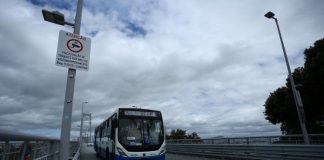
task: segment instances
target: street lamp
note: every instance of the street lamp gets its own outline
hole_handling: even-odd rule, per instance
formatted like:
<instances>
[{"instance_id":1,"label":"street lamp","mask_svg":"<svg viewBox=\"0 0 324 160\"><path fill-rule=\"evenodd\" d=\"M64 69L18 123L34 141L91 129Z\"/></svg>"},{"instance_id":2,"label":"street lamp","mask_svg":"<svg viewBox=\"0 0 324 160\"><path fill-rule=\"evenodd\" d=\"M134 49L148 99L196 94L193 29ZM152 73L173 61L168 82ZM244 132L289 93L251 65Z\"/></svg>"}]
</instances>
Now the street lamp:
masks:
<instances>
[{"instance_id":1,"label":"street lamp","mask_svg":"<svg viewBox=\"0 0 324 160\"><path fill-rule=\"evenodd\" d=\"M67 160L69 156L70 152L70 133L71 129L72 113L73 101L74 91L74 87L76 74L76 70L72 68L69 68L68 71L67 77L67 81L65 95L64 106L62 120L61 131L60 152L60 159L63 160ZM63 14L57 11L55 11L51 12L46 10L42 10L43 17L45 21L48 21L56 24L63 25L67 25L74 26L74 34L80 35L80 31L82 12L83 0L77 0L77 7L76 12L75 21L74 25L73 23L66 22Z\"/></svg>"},{"instance_id":2,"label":"street lamp","mask_svg":"<svg viewBox=\"0 0 324 160\"><path fill-rule=\"evenodd\" d=\"M42 12L44 20L50 22L60 25L65 25L65 24L67 25L74 26L74 24L69 22L66 22L65 19L64 14L61 13L57 11L51 11L53 12L43 9Z\"/></svg>"},{"instance_id":3,"label":"street lamp","mask_svg":"<svg viewBox=\"0 0 324 160\"><path fill-rule=\"evenodd\" d=\"M278 19L274 17L276 15L270 11L264 15L266 18L273 19L275 20L281 43L281 44L285 59L288 72L288 74L292 88L294 98L297 111L300 124L304 140L305 144L310 144L309 139L305 123L305 118L303 106L301 97L298 91L294 82L293 76L292 76L290 67L288 59L285 48L280 30L278 22Z\"/></svg>"}]
</instances>

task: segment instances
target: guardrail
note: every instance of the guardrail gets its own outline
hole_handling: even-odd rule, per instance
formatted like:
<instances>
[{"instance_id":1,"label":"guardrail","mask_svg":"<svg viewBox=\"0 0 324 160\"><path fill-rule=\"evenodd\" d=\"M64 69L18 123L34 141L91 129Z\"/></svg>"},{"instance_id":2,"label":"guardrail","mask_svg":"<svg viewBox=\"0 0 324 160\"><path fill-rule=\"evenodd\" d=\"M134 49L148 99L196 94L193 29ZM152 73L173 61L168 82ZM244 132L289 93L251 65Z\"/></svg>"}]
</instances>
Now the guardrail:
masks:
<instances>
[{"instance_id":1,"label":"guardrail","mask_svg":"<svg viewBox=\"0 0 324 160\"><path fill-rule=\"evenodd\" d=\"M20 133L12 132L0 131L0 160L23 160L27 159L40 160L46 160L50 159L55 160L59 159L59 143L60 143L59 139L46 137L42 136L36 136ZM72 153L77 151L79 147L79 142L71 142L71 149ZM79 154L74 154L77 155Z\"/></svg>"},{"instance_id":2,"label":"guardrail","mask_svg":"<svg viewBox=\"0 0 324 160\"><path fill-rule=\"evenodd\" d=\"M79 144L79 147L73 157L72 160L79 160L80 158L80 154L81 156L80 150L81 146Z\"/></svg>"},{"instance_id":3,"label":"guardrail","mask_svg":"<svg viewBox=\"0 0 324 160\"><path fill-rule=\"evenodd\" d=\"M167 140L167 153L171 153L191 155L195 156L204 157L208 157L226 159L258 159L262 160L264 159L303 160L324 160L324 134L309 134L311 145L303 145L303 135L275 136L246 137L225 138L205 139L187 139Z\"/></svg>"},{"instance_id":4,"label":"guardrail","mask_svg":"<svg viewBox=\"0 0 324 160\"><path fill-rule=\"evenodd\" d=\"M173 139L167 140L168 145L169 144L302 144L304 143L302 135L289 135L285 136L268 136L248 137L244 137L224 138L204 139ZM324 134L311 134L309 135L310 143L313 144L324 144Z\"/></svg>"},{"instance_id":5,"label":"guardrail","mask_svg":"<svg viewBox=\"0 0 324 160\"><path fill-rule=\"evenodd\" d=\"M252 160L256 159L261 160L277 159L284 160L324 160L324 145L285 145L279 144L269 145L235 144L167 144L167 153L183 154L202 157L208 157L222 159L247 159Z\"/></svg>"}]
</instances>

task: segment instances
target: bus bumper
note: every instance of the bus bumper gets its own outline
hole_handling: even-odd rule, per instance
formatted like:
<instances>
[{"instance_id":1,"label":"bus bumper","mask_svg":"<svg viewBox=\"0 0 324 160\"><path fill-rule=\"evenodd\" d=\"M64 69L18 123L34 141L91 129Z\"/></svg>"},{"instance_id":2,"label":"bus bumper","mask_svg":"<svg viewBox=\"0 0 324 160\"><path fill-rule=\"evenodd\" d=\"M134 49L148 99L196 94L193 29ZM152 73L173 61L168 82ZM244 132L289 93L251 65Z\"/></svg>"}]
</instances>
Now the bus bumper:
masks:
<instances>
[{"instance_id":1,"label":"bus bumper","mask_svg":"<svg viewBox=\"0 0 324 160\"><path fill-rule=\"evenodd\" d=\"M117 155L115 155L114 160L165 160L165 154L164 154L162 155L161 155L153 157L125 157Z\"/></svg>"}]
</instances>

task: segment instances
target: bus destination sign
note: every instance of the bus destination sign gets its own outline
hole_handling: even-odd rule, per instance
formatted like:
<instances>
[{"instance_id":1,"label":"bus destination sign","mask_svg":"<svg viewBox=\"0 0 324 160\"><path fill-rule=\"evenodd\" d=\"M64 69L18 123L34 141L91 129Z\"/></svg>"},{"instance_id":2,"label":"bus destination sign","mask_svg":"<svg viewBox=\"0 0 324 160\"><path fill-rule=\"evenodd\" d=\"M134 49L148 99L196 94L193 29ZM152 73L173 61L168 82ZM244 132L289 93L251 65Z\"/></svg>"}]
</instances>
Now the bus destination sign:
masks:
<instances>
[{"instance_id":1,"label":"bus destination sign","mask_svg":"<svg viewBox=\"0 0 324 160\"><path fill-rule=\"evenodd\" d=\"M159 116L157 114L157 112L150 111L146 111L130 110L124 110L124 115L127 116L142 116L151 117L155 117Z\"/></svg>"}]
</instances>

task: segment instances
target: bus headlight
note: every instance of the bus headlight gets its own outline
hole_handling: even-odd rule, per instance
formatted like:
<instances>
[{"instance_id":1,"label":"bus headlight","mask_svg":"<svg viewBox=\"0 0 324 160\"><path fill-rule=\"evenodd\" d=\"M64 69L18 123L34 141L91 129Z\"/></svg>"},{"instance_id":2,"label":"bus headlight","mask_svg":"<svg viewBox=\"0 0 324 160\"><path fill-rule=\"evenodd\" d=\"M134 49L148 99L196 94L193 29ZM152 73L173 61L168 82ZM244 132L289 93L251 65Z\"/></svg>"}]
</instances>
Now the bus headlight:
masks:
<instances>
[{"instance_id":1,"label":"bus headlight","mask_svg":"<svg viewBox=\"0 0 324 160\"><path fill-rule=\"evenodd\" d=\"M121 156L126 157L128 157L126 154L121 148L117 147L117 150Z\"/></svg>"},{"instance_id":2,"label":"bus headlight","mask_svg":"<svg viewBox=\"0 0 324 160\"><path fill-rule=\"evenodd\" d=\"M160 153L158 154L160 155L165 154L166 150L166 146L163 146Z\"/></svg>"}]
</instances>

